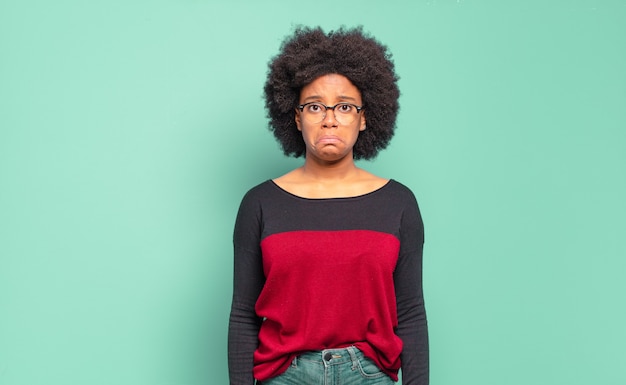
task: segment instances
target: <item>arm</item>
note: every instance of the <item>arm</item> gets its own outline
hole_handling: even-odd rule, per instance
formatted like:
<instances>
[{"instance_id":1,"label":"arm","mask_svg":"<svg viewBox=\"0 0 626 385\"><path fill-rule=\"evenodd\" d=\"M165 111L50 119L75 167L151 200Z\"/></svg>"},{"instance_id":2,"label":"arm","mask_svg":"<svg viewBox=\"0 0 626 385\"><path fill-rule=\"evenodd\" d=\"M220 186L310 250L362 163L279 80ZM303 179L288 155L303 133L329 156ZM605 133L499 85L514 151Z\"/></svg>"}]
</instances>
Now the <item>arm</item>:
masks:
<instances>
[{"instance_id":1,"label":"arm","mask_svg":"<svg viewBox=\"0 0 626 385\"><path fill-rule=\"evenodd\" d=\"M407 208L403 214L401 232L401 245L400 254L394 275L398 316L398 326L396 332L403 342L403 351L401 355L402 369L402 385L429 385L429 354L427 322L422 289L422 255L424 235L423 225L417 204L413 199L411 206Z\"/></svg>"},{"instance_id":2,"label":"arm","mask_svg":"<svg viewBox=\"0 0 626 385\"><path fill-rule=\"evenodd\" d=\"M255 307L256 301L265 281L263 270L261 253L259 244L260 240L260 211L257 203L246 196L243 200L238 213L233 237L234 247L234 267L233 296L229 323L228 346L228 360L230 385L253 385L253 354L258 344L258 336L261 320L255 313Z\"/></svg>"}]
</instances>

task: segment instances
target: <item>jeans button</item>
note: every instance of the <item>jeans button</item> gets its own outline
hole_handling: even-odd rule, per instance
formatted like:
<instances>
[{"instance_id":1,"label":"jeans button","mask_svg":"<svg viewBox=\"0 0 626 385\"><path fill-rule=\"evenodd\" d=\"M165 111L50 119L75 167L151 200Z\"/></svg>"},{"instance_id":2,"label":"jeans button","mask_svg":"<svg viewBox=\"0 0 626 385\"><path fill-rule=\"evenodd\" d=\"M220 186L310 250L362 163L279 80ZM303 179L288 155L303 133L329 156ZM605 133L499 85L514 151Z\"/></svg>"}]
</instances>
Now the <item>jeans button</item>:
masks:
<instances>
[{"instance_id":1,"label":"jeans button","mask_svg":"<svg viewBox=\"0 0 626 385\"><path fill-rule=\"evenodd\" d=\"M323 360L330 361L332 358L332 354L330 352L326 352L323 357L325 359Z\"/></svg>"}]
</instances>

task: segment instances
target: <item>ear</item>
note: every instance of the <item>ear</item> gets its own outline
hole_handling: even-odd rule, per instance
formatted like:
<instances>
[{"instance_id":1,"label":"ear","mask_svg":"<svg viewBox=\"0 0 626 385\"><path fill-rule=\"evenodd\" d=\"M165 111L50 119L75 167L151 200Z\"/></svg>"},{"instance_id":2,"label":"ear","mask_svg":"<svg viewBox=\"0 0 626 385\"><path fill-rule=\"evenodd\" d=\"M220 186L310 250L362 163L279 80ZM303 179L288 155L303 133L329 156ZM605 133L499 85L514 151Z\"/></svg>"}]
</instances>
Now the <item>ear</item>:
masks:
<instances>
[{"instance_id":1,"label":"ear","mask_svg":"<svg viewBox=\"0 0 626 385\"><path fill-rule=\"evenodd\" d=\"M366 121L365 110L362 110L361 115L361 120L360 124L359 131L364 131L366 128Z\"/></svg>"},{"instance_id":2,"label":"ear","mask_svg":"<svg viewBox=\"0 0 626 385\"><path fill-rule=\"evenodd\" d=\"M295 111L295 117L294 119L298 130L301 131L302 131L301 126L301 121L299 112L296 108Z\"/></svg>"}]
</instances>

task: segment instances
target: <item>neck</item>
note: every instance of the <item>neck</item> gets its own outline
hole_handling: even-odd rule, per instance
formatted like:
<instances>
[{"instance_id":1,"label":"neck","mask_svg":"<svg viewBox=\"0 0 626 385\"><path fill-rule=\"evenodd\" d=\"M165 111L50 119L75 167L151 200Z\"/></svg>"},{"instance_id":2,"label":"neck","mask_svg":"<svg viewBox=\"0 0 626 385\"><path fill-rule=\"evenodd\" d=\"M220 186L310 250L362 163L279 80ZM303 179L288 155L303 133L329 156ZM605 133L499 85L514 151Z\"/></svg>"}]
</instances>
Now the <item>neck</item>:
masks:
<instances>
[{"instance_id":1,"label":"neck","mask_svg":"<svg viewBox=\"0 0 626 385\"><path fill-rule=\"evenodd\" d=\"M346 157L339 160L330 162L328 161L321 161L307 157L304 164L301 168L303 175L309 178L317 180L325 180L329 181L347 179L355 176L358 174L359 170L351 157Z\"/></svg>"}]
</instances>

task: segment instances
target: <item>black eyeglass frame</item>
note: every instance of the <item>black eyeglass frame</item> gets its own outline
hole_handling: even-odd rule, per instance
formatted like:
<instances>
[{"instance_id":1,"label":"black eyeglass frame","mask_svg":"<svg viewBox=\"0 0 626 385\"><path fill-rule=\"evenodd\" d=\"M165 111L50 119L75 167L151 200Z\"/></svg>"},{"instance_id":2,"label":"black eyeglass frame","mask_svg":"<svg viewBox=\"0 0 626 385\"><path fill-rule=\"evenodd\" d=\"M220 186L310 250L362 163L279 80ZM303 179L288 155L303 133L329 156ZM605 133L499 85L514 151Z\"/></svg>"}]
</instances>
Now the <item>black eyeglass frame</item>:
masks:
<instances>
[{"instance_id":1,"label":"black eyeglass frame","mask_svg":"<svg viewBox=\"0 0 626 385\"><path fill-rule=\"evenodd\" d=\"M318 102L309 102L297 106L298 109L301 113L305 107L312 104L317 104L322 106L325 107L324 116L329 109L334 111L337 106L342 105L349 105L353 107L357 110L357 114L358 114L362 111L361 110L365 108L365 106L358 106L354 104L346 102L340 102L332 106L328 106L322 103Z\"/></svg>"}]
</instances>

